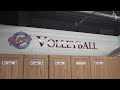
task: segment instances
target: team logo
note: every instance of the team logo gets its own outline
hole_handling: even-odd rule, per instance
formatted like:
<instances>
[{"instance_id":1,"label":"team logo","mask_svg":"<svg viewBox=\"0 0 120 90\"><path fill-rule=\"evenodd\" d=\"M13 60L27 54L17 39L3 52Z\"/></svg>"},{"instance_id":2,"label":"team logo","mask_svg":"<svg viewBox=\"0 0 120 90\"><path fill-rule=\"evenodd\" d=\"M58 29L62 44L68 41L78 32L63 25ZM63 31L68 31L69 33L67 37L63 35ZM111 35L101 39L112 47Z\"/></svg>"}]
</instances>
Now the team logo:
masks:
<instances>
[{"instance_id":1,"label":"team logo","mask_svg":"<svg viewBox=\"0 0 120 90\"><path fill-rule=\"evenodd\" d=\"M23 32L18 32L16 33L11 37L8 39L9 45L18 49L24 49L28 47L30 43L30 41L33 39L30 37L31 36Z\"/></svg>"}]
</instances>

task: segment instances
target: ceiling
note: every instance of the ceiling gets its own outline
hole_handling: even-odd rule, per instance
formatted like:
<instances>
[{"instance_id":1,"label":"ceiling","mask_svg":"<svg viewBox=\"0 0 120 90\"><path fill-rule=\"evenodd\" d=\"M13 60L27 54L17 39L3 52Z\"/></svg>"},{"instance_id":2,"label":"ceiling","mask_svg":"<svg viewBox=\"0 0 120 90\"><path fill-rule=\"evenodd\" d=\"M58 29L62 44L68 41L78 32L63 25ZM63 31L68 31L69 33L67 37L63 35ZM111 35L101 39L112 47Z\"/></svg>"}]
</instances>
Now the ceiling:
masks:
<instances>
[{"instance_id":1,"label":"ceiling","mask_svg":"<svg viewBox=\"0 0 120 90\"><path fill-rule=\"evenodd\" d=\"M115 36L120 35L120 22L112 20L114 21L108 19L95 17L91 16L92 17L88 16L86 18L86 15L79 13L78 13L75 11L4 11L6 12L1 11L0 14L0 23L3 24L15 25L24 26L32 27L45 28L59 30L71 31L80 32L91 33L107 35L111 35ZM99 12L104 13L112 15L113 12L111 11L96 11ZM119 16L120 16L120 11L115 11L116 15Z\"/></svg>"}]
</instances>

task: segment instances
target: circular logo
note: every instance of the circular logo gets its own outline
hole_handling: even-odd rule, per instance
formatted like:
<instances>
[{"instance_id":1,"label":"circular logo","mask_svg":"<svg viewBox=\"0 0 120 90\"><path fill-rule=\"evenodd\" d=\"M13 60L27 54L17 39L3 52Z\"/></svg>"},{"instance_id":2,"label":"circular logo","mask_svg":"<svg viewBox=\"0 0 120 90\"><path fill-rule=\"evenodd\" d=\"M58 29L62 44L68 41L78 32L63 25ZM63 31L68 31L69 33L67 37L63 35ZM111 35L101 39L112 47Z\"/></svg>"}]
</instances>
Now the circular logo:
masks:
<instances>
[{"instance_id":1,"label":"circular logo","mask_svg":"<svg viewBox=\"0 0 120 90\"><path fill-rule=\"evenodd\" d=\"M18 32L16 33L11 37L8 39L9 45L18 49L24 49L28 47L30 43L30 41L33 39L29 36L31 35L29 35L24 32Z\"/></svg>"}]
</instances>

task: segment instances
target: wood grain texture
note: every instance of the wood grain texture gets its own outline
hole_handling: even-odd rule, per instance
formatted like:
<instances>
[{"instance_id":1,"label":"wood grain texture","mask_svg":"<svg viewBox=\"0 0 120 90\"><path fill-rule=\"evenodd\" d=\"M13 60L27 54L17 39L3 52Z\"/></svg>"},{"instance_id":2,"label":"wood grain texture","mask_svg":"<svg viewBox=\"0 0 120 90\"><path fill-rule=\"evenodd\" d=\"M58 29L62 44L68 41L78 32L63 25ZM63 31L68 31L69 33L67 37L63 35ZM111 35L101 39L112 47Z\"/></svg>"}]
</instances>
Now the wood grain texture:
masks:
<instances>
[{"instance_id":1,"label":"wood grain texture","mask_svg":"<svg viewBox=\"0 0 120 90\"><path fill-rule=\"evenodd\" d=\"M109 65L109 74L111 79L120 79L120 57L111 57L111 61L110 59L108 63Z\"/></svg>"},{"instance_id":2,"label":"wood grain texture","mask_svg":"<svg viewBox=\"0 0 120 90\"><path fill-rule=\"evenodd\" d=\"M48 79L48 56L46 55L24 55L24 79ZM30 65L30 62L33 61L43 62L43 65Z\"/></svg>"},{"instance_id":3,"label":"wood grain texture","mask_svg":"<svg viewBox=\"0 0 120 90\"><path fill-rule=\"evenodd\" d=\"M90 61L89 57L85 56L71 56L71 63L72 75L72 79L91 79L90 65Z\"/></svg>"},{"instance_id":4,"label":"wood grain texture","mask_svg":"<svg viewBox=\"0 0 120 90\"><path fill-rule=\"evenodd\" d=\"M98 56L94 57L90 57L91 63L91 71L92 79L109 79L110 77L109 72L109 68L108 64L107 59L106 57ZM102 63L101 64L101 62L102 62ZM97 65L97 63L98 63L98 64Z\"/></svg>"},{"instance_id":5,"label":"wood grain texture","mask_svg":"<svg viewBox=\"0 0 120 90\"><path fill-rule=\"evenodd\" d=\"M10 55L6 54L7 55L3 54L5 55L1 54L0 55L0 79L22 79L23 77L23 55L16 55L10 54L12 55L8 54ZM2 61L14 61L17 63L14 65L9 65L11 64L5 65L4 64L3 66Z\"/></svg>"},{"instance_id":6,"label":"wood grain texture","mask_svg":"<svg viewBox=\"0 0 120 90\"><path fill-rule=\"evenodd\" d=\"M0 54L0 58L7 58L5 57L10 58L18 58L23 59L23 54Z\"/></svg>"},{"instance_id":7,"label":"wood grain texture","mask_svg":"<svg viewBox=\"0 0 120 90\"><path fill-rule=\"evenodd\" d=\"M70 56L64 56L60 55L62 56L57 55L55 56L49 56L49 78L52 79L71 79L71 74L70 61ZM66 63L64 65L60 65L54 64L57 62L62 62Z\"/></svg>"}]
</instances>

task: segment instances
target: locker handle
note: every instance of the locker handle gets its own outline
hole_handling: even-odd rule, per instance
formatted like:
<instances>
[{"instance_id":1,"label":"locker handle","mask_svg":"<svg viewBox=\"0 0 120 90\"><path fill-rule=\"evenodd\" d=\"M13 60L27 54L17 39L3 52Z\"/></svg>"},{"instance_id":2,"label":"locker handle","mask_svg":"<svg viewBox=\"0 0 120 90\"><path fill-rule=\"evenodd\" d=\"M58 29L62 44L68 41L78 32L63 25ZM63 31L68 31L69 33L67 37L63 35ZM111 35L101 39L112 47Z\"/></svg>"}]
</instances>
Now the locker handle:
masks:
<instances>
[{"instance_id":1,"label":"locker handle","mask_svg":"<svg viewBox=\"0 0 120 90\"><path fill-rule=\"evenodd\" d=\"M104 64L104 62L94 62L95 64L100 65Z\"/></svg>"}]
</instances>

